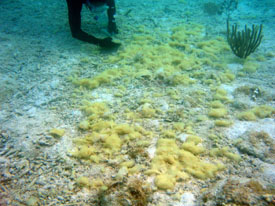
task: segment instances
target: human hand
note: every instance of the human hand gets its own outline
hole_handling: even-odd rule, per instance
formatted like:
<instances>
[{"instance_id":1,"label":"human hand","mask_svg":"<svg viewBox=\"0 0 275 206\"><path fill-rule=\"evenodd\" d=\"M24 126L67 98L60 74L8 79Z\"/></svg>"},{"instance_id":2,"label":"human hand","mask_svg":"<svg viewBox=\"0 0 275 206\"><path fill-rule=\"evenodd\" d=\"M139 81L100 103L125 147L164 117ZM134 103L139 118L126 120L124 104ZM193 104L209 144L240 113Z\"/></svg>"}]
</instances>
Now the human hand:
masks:
<instances>
[{"instance_id":1,"label":"human hand","mask_svg":"<svg viewBox=\"0 0 275 206\"><path fill-rule=\"evenodd\" d=\"M111 37L106 37L108 38L101 39L99 42L99 46L103 48L109 49L118 48L120 45L120 43L117 43L113 42Z\"/></svg>"}]
</instances>

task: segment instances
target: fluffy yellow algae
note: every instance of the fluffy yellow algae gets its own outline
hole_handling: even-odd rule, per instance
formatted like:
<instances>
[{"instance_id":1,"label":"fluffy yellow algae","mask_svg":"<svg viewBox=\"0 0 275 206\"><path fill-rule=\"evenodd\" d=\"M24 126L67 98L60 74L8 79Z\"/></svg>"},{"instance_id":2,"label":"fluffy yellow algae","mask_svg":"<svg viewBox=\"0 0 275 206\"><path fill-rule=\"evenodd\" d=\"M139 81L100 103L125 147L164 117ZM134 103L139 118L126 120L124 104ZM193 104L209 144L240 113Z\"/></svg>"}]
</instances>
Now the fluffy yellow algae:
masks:
<instances>
[{"instance_id":1,"label":"fluffy yellow algae","mask_svg":"<svg viewBox=\"0 0 275 206\"><path fill-rule=\"evenodd\" d=\"M80 176L82 177L78 177L76 180L76 184L80 187L83 188L81 187L90 188L98 189L101 188L103 185L104 187L104 184L102 180L100 179L96 179L92 180L85 176Z\"/></svg>"},{"instance_id":2,"label":"fluffy yellow algae","mask_svg":"<svg viewBox=\"0 0 275 206\"><path fill-rule=\"evenodd\" d=\"M181 148L182 148L187 151L191 152L192 154L197 155L202 153L206 150L201 146L198 146L198 144L202 142L202 139L199 137L195 135L189 135L186 139L186 141L182 144Z\"/></svg>"},{"instance_id":3,"label":"fluffy yellow algae","mask_svg":"<svg viewBox=\"0 0 275 206\"><path fill-rule=\"evenodd\" d=\"M124 83L129 82L134 78L151 80L155 79L170 83L174 86L179 85L189 85L195 82L194 77L189 70L196 70L207 64L211 66L224 68L223 63L220 57L220 53L226 51L229 47L224 45L225 41L221 39L207 41L203 41L204 27L199 25L186 25L174 29L171 37L171 43L164 45L152 45L153 37L147 36L134 36L132 42L124 50L120 50L116 56L112 56L107 60L109 63L116 64L121 68L118 75L112 73L113 70L98 75L90 79L77 80L77 85L91 89L96 88L104 84L111 84L114 79L119 76L125 75L124 71L128 70ZM193 134L192 125L185 126L184 123L176 123L172 125L173 130L162 130L161 139L158 139L156 155L152 161L151 169L147 171L147 174L156 174L155 183L159 189L173 189L177 181L181 181L192 175L199 178L204 179L213 177L216 172L222 169L222 165L204 162L199 155L205 151L204 147L197 145L201 142L201 138L189 136L184 144L176 142L176 135L183 132ZM142 139L145 136L151 136L128 124L117 124L112 121L103 121L102 118L110 120L115 118L105 118L108 112L108 108L101 103L94 104L88 103L81 108L88 117L87 121L79 125L80 128L93 131L93 133L86 136L76 144L78 148L74 154L75 157L92 161L97 163L101 161L106 154L117 154L119 150L133 139L141 139L136 142L135 146L142 145L147 146L150 142ZM153 118L161 114L154 106L152 102L143 101L137 113L127 110L124 115L129 119L137 121L140 117L147 118ZM140 171L140 167L130 160L121 163L118 175L118 179L122 179L125 175L134 173ZM234 76L229 72L222 73L221 75L214 79L212 83L223 82L229 82L234 80ZM227 95L218 89L214 99L221 101L228 101ZM178 99L182 98L180 89L168 94L174 99ZM224 105L220 105L216 104L212 109L219 109L224 112L221 117L226 116L227 112ZM116 97L123 97L123 92L116 92ZM167 96L162 94L158 94L154 97L163 96ZM97 152L92 151L94 147Z\"/></svg>"},{"instance_id":4,"label":"fluffy yellow algae","mask_svg":"<svg viewBox=\"0 0 275 206\"><path fill-rule=\"evenodd\" d=\"M100 179L94 179L91 184L92 188L98 189L104 187L104 184L102 180Z\"/></svg>"},{"instance_id":5,"label":"fluffy yellow algae","mask_svg":"<svg viewBox=\"0 0 275 206\"><path fill-rule=\"evenodd\" d=\"M101 116L105 114L109 110L107 104L103 102L95 102L93 103L85 101L83 104L84 104L81 108L85 113L87 115L92 115Z\"/></svg>"},{"instance_id":6,"label":"fluffy yellow algae","mask_svg":"<svg viewBox=\"0 0 275 206\"><path fill-rule=\"evenodd\" d=\"M250 110L244 111L238 114L237 117L238 119L243 120L249 121L253 121L257 120L257 116L259 118L265 118L270 117L275 113L275 109L273 107L266 105L259 105L261 106L257 106Z\"/></svg>"},{"instance_id":7,"label":"fluffy yellow algae","mask_svg":"<svg viewBox=\"0 0 275 206\"><path fill-rule=\"evenodd\" d=\"M214 164L201 161L200 158L199 158L190 152L184 150L180 150L179 155L179 160L180 162L183 166L185 171L190 174L200 179L205 179L213 177L218 171L224 169L224 166L221 164Z\"/></svg>"},{"instance_id":8,"label":"fluffy yellow algae","mask_svg":"<svg viewBox=\"0 0 275 206\"><path fill-rule=\"evenodd\" d=\"M181 25L172 29L173 34L172 32L171 40L175 42L188 43L195 42L193 41L200 40L202 37L202 35L204 28L202 25L192 23L193 24L188 24ZM187 47L184 49L189 49L189 47Z\"/></svg>"},{"instance_id":9,"label":"fluffy yellow algae","mask_svg":"<svg viewBox=\"0 0 275 206\"><path fill-rule=\"evenodd\" d=\"M117 134L122 135L129 134L134 132L134 128L132 127L128 124L118 124L120 125L116 125L114 128L116 134L117 132Z\"/></svg>"},{"instance_id":10,"label":"fluffy yellow algae","mask_svg":"<svg viewBox=\"0 0 275 206\"><path fill-rule=\"evenodd\" d=\"M96 132L104 130L108 130L114 127L115 125L116 124L112 121L106 121L100 120L102 121L99 121L91 125L90 126L92 130Z\"/></svg>"},{"instance_id":11,"label":"fluffy yellow algae","mask_svg":"<svg viewBox=\"0 0 275 206\"><path fill-rule=\"evenodd\" d=\"M223 38L219 37L205 41L203 34L205 29L204 26L197 24L191 23L181 25L172 29L172 34L165 34L165 38L171 41L167 44L155 44L153 40L154 36L142 35L134 35L132 39L125 48L107 59L108 63L120 65L119 75L114 75L120 77L135 78L139 79L144 78L151 80L157 78L162 80L165 82L169 82L173 85L188 85L193 83L197 80L190 78L191 74L181 73L185 71L192 71L201 69L203 65L207 65L224 69L227 67L224 58L224 54L228 52L230 49L227 43ZM219 76L217 74L217 80L224 82L231 82L235 78L233 74L228 71L226 71ZM111 83L103 78L99 78L98 75L92 79L94 85L89 86L92 83L86 80L87 87L96 87L103 83ZM103 75L104 78L107 75Z\"/></svg>"},{"instance_id":12,"label":"fluffy yellow algae","mask_svg":"<svg viewBox=\"0 0 275 206\"><path fill-rule=\"evenodd\" d=\"M203 148L196 145L202 140L199 138L190 136L189 142L184 143L185 145L185 149L178 146L175 139L169 139L163 138L158 140L156 154L152 161L151 168L145 174L154 174L158 175L155 181L156 185L159 189L172 189L177 181L186 179L191 175L201 179L205 179L213 177L220 170L224 167L220 164L214 164L202 161L197 155L205 150ZM193 153L192 153L184 149L191 150L186 146L189 146L192 145ZM170 181L170 184L166 183ZM196 155L192 154L195 153Z\"/></svg>"},{"instance_id":13,"label":"fluffy yellow algae","mask_svg":"<svg viewBox=\"0 0 275 206\"><path fill-rule=\"evenodd\" d=\"M210 106L213 108L223 108L225 105L220 102L222 101L216 100L211 102L210 101Z\"/></svg>"},{"instance_id":14,"label":"fluffy yellow algae","mask_svg":"<svg viewBox=\"0 0 275 206\"><path fill-rule=\"evenodd\" d=\"M163 136L165 138L175 138L176 136L175 132L172 130L163 130L161 136Z\"/></svg>"},{"instance_id":15,"label":"fluffy yellow algae","mask_svg":"<svg viewBox=\"0 0 275 206\"><path fill-rule=\"evenodd\" d=\"M226 90L222 89L223 88L218 88L216 91L216 92L213 97L215 101L216 100L219 100L223 102L226 101L230 100L228 99Z\"/></svg>"},{"instance_id":16,"label":"fluffy yellow algae","mask_svg":"<svg viewBox=\"0 0 275 206\"><path fill-rule=\"evenodd\" d=\"M130 161L125 161L120 164L120 167L125 167L130 168L134 167L135 163L135 161L133 160L128 160Z\"/></svg>"},{"instance_id":17,"label":"fluffy yellow algae","mask_svg":"<svg viewBox=\"0 0 275 206\"><path fill-rule=\"evenodd\" d=\"M82 145L82 146L77 149L77 150L72 152L72 155L78 158L83 159L89 160L91 156L91 155L95 154L96 149L94 147L85 145Z\"/></svg>"},{"instance_id":18,"label":"fluffy yellow algae","mask_svg":"<svg viewBox=\"0 0 275 206\"><path fill-rule=\"evenodd\" d=\"M169 89L167 92L167 93L171 98L175 100L179 100L181 97L179 91L175 89Z\"/></svg>"},{"instance_id":19,"label":"fluffy yellow algae","mask_svg":"<svg viewBox=\"0 0 275 206\"><path fill-rule=\"evenodd\" d=\"M89 159L90 161L98 164L100 161L101 163L102 158L100 156L96 155L91 155Z\"/></svg>"},{"instance_id":20,"label":"fluffy yellow algae","mask_svg":"<svg viewBox=\"0 0 275 206\"><path fill-rule=\"evenodd\" d=\"M149 104L147 103L143 105L140 112L141 116L145 118L151 118L155 116L156 112L156 110L152 108L153 107Z\"/></svg>"},{"instance_id":21,"label":"fluffy yellow algae","mask_svg":"<svg viewBox=\"0 0 275 206\"><path fill-rule=\"evenodd\" d=\"M215 118L221 118L226 116L227 114L227 110L224 108L219 108L215 109L211 109L208 114L208 116Z\"/></svg>"},{"instance_id":22,"label":"fluffy yellow algae","mask_svg":"<svg viewBox=\"0 0 275 206\"><path fill-rule=\"evenodd\" d=\"M98 87L99 86L99 82L98 81L85 78L84 79L78 80L74 80L73 83L79 86L82 86L89 89L94 89Z\"/></svg>"},{"instance_id":23,"label":"fluffy yellow algae","mask_svg":"<svg viewBox=\"0 0 275 206\"><path fill-rule=\"evenodd\" d=\"M247 61L249 62L246 61L243 66L243 71L245 72L252 73L256 72L259 66L258 64L254 62L251 62Z\"/></svg>"},{"instance_id":24,"label":"fluffy yellow algae","mask_svg":"<svg viewBox=\"0 0 275 206\"><path fill-rule=\"evenodd\" d=\"M115 134L108 135L103 138L104 146L105 147L111 150L115 151L120 150L122 144L122 140L120 138L118 134L114 133Z\"/></svg>"},{"instance_id":25,"label":"fluffy yellow algae","mask_svg":"<svg viewBox=\"0 0 275 206\"><path fill-rule=\"evenodd\" d=\"M215 126L222 127L228 127L232 125L234 123L232 121L226 120L216 120L215 122Z\"/></svg>"},{"instance_id":26,"label":"fluffy yellow algae","mask_svg":"<svg viewBox=\"0 0 275 206\"><path fill-rule=\"evenodd\" d=\"M50 130L49 134L56 138L60 138L61 137L65 134L65 130L63 129L54 128Z\"/></svg>"},{"instance_id":27,"label":"fluffy yellow algae","mask_svg":"<svg viewBox=\"0 0 275 206\"><path fill-rule=\"evenodd\" d=\"M197 146L194 142L185 142L187 143L183 143L182 146L183 149L190 152L195 155L197 155L202 153L206 150L202 147L201 146Z\"/></svg>"},{"instance_id":28,"label":"fluffy yellow algae","mask_svg":"<svg viewBox=\"0 0 275 206\"><path fill-rule=\"evenodd\" d=\"M78 126L80 129L84 130L88 130L90 125L89 121L85 120L84 120L80 122Z\"/></svg>"},{"instance_id":29,"label":"fluffy yellow algae","mask_svg":"<svg viewBox=\"0 0 275 206\"><path fill-rule=\"evenodd\" d=\"M174 177L170 175L165 174L161 174L157 176L156 175L154 182L156 186L160 189L165 190L171 189L171 191L174 187L176 182Z\"/></svg>"},{"instance_id":30,"label":"fluffy yellow algae","mask_svg":"<svg viewBox=\"0 0 275 206\"><path fill-rule=\"evenodd\" d=\"M116 175L115 179L116 177L116 180L121 181L122 181L122 180L128 173L128 168L124 166L122 167L121 167Z\"/></svg>"},{"instance_id":31,"label":"fluffy yellow algae","mask_svg":"<svg viewBox=\"0 0 275 206\"><path fill-rule=\"evenodd\" d=\"M185 74L176 74L171 77L171 81L172 85L182 85L186 86L192 84L196 82L195 80L189 78L189 76Z\"/></svg>"},{"instance_id":32,"label":"fluffy yellow algae","mask_svg":"<svg viewBox=\"0 0 275 206\"><path fill-rule=\"evenodd\" d=\"M202 142L202 140L199 136L193 135L189 135L186 139L185 143L188 143L192 142L196 145Z\"/></svg>"},{"instance_id":33,"label":"fluffy yellow algae","mask_svg":"<svg viewBox=\"0 0 275 206\"><path fill-rule=\"evenodd\" d=\"M199 48L203 51L205 56L213 61L215 61L219 60L219 57L217 57L223 53L230 51L230 49L226 41L222 38L217 38L215 39L214 39L206 41L201 41L197 43L198 48Z\"/></svg>"},{"instance_id":34,"label":"fluffy yellow algae","mask_svg":"<svg viewBox=\"0 0 275 206\"><path fill-rule=\"evenodd\" d=\"M76 184L80 187L85 187L90 188L92 186L91 182L89 178L84 176L80 176L82 177L78 177L76 180Z\"/></svg>"},{"instance_id":35,"label":"fluffy yellow algae","mask_svg":"<svg viewBox=\"0 0 275 206\"><path fill-rule=\"evenodd\" d=\"M229 151L230 149L228 147L224 147L222 148L216 148L211 150L210 153L211 156L224 156L231 160L238 162L241 161L241 157L237 154L235 154Z\"/></svg>"},{"instance_id":36,"label":"fluffy yellow algae","mask_svg":"<svg viewBox=\"0 0 275 206\"><path fill-rule=\"evenodd\" d=\"M264 118L271 117L271 115L275 113L275 109L273 107L266 105L261 105L259 106L258 106L254 108L253 108L252 112L253 111L255 115L259 118Z\"/></svg>"},{"instance_id":37,"label":"fluffy yellow algae","mask_svg":"<svg viewBox=\"0 0 275 206\"><path fill-rule=\"evenodd\" d=\"M225 71L227 72L221 74L220 77L220 79L222 83L227 83L231 82L235 79L235 75L229 71Z\"/></svg>"},{"instance_id":38,"label":"fluffy yellow algae","mask_svg":"<svg viewBox=\"0 0 275 206\"><path fill-rule=\"evenodd\" d=\"M185 124L182 122L175 122L173 125L173 127L174 131L179 132L183 132L185 129Z\"/></svg>"},{"instance_id":39,"label":"fluffy yellow algae","mask_svg":"<svg viewBox=\"0 0 275 206\"><path fill-rule=\"evenodd\" d=\"M87 160L92 162L99 163L105 157L102 155L107 155L109 156L114 154L120 150L123 144L136 139L141 139L137 142L136 146L140 146L144 147L149 145L149 142L142 139L144 137L148 139L150 138L151 134L144 129L140 126L134 126L127 124L116 124L111 121L104 121L99 121L94 123L90 122L90 128L93 132L88 134L82 138L78 138L73 141L75 143L76 147L71 153L74 157Z\"/></svg>"},{"instance_id":40,"label":"fluffy yellow algae","mask_svg":"<svg viewBox=\"0 0 275 206\"><path fill-rule=\"evenodd\" d=\"M251 111L242 111L244 112L240 112L237 116L238 119L240 120L251 121L255 121L257 118L255 114Z\"/></svg>"},{"instance_id":41,"label":"fluffy yellow algae","mask_svg":"<svg viewBox=\"0 0 275 206\"><path fill-rule=\"evenodd\" d=\"M122 72L120 69L111 69L103 72L92 78L76 79L74 79L72 80L75 85L87 88L88 89L94 89L98 87L103 84L110 84L112 81L120 76Z\"/></svg>"}]
</instances>

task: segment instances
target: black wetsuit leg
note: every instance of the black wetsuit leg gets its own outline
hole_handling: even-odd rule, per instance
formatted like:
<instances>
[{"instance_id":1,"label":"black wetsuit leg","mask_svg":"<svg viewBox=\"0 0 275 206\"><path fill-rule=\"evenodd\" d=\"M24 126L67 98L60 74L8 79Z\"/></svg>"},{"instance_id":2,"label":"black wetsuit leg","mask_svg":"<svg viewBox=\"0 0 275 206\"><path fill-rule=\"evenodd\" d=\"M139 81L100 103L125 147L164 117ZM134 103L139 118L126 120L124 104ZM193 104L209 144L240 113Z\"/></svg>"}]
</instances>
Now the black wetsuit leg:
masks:
<instances>
[{"instance_id":1,"label":"black wetsuit leg","mask_svg":"<svg viewBox=\"0 0 275 206\"><path fill-rule=\"evenodd\" d=\"M67 0L68 12L69 17L69 21L71 32L73 37L86 42L94 44L99 44L100 40L100 39L88 34L85 32L81 30L81 13L83 2L80 0Z\"/></svg>"}]
</instances>

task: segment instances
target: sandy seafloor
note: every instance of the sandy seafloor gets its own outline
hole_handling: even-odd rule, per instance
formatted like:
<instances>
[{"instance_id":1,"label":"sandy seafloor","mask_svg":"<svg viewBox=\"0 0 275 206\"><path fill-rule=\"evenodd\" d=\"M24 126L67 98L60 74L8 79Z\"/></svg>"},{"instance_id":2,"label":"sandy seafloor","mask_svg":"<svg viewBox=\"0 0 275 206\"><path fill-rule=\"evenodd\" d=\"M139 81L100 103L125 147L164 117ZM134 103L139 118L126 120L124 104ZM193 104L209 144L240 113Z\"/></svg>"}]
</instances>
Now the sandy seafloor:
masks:
<instances>
[{"instance_id":1,"label":"sandy seafloor","mask_svg":"<svg viewBox=\"0 0 275 206\"><path fill-rule=\"evenodd\" d=\"M213 59L211 64L193 62L190 67L165 73L165 67L173 68L180 64L180 59L171 64L169 58L173 58L173 52L166 57L164 52L176 51L185 53L187 63L191 57L186 50L195 48L199 42L218 38L222 45L226 45L226 14L210 14L202 8L206 1L173 1L157 0L135 1L117 0L117 22L119 33L114 38L123 44L117 52L103 52L96 46L81 42L71 37L68 24L66 1L40 0L0 0L0 167L0 205L171 205L184 206L207 205L275 205L275 177L274 152L275 124L274 120L275 98L275 46L274 3L270 1L239 1L238 9L231 12L231 22L237 22L242 30L244 25L263 24L264 39L259 47L246 61L242 61L226 48ZM223 164L224 168L211 175L203 178L193 173L186 166L179 166L188 177L184 178L168 172L169 168L178 164L179 153L167 149L163 152L167 157L162 166L153 171L152 162L160 152L157 148L159 139L169 139L181 149L190 135L197 135L201 141L183 149L195 155L197 161ZM103 136L93 142L95 150L81 155L72 153L84 145L77 145L73 140L91 134L95 128L95 122L112 122L111 126L102 131L97 128L97 132ZM84 30L98 36L106 35L106 22L102 21L95 22L84 7L82 26ZM115 71L95 89L79 86L79 80L85 78L93 78L108 70ZM105 142L106 135L123 124L129 130L115 133L121 140L115 151L110 144ZM178 26L183 26L182 32L189 31L186 42L178 42L172 49L173 33ZM86 103L105 102L107 110L87 112L83 106L83 99ZM221 115L210 115L215 100L222 104L216 113L225 112ZM54 137L49 132L54 128L63 129L66 133L60 137ZM155 177L163 175L169 179L161 185L156 183ZM218 126L216 121L223 119L229 124L224 127ZM244 70L246 62L250 63L256 71ZM207 52L202 45L201 55L207 57ZM239 115L248 110L251 118ZM87 114L94 115L95 119L87 121ZM89 159L89 155L95 157L99 156L99 161ZM183 81L175 80L175 77L187 78ZM203 150L196 154L191 148ZM148 54L152 55L152 62L148 61ZM199 29L192 35L193 28ZM82 122L91 124L79 126ZM192 169L197 170L196 166L191 164ZM137 137L127 137L137 133ZM172 182L172 187L164 188ZM153 60L164 61L159 64ZM224 65L217 66L216 62Z\"/></svg>"}]
</instances>

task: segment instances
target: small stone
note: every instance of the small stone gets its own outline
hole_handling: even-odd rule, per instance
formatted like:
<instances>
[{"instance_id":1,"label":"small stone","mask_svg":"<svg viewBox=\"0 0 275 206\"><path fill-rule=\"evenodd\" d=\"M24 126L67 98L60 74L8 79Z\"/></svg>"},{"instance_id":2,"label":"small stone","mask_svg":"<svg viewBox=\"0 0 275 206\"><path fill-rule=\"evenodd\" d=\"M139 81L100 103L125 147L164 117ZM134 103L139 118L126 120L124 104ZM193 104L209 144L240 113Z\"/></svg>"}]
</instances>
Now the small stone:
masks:
<instances>
[{"instance_id":1,"label":"small stone","mask_svg":"<svg viewBox=\"0 0 275 206\"><path fill-rule=\"evenodd\" d=\"M195 198L194 194L193 194L190 192L186 192L182 195L181 200L181 202L183 206L194 206L195 204Z\"/></svg>"},{"instance_id":2,"label":"small stone","mask_svg":"<svg viewBox=\"0 0 275 206\"><path fill-rule=\"evenodd\" d=\"M30 197L26 202L26 205L29 206L38 206L39 205L39 201L38 198L34 197Z\"/></svg>"}]
</instances>

